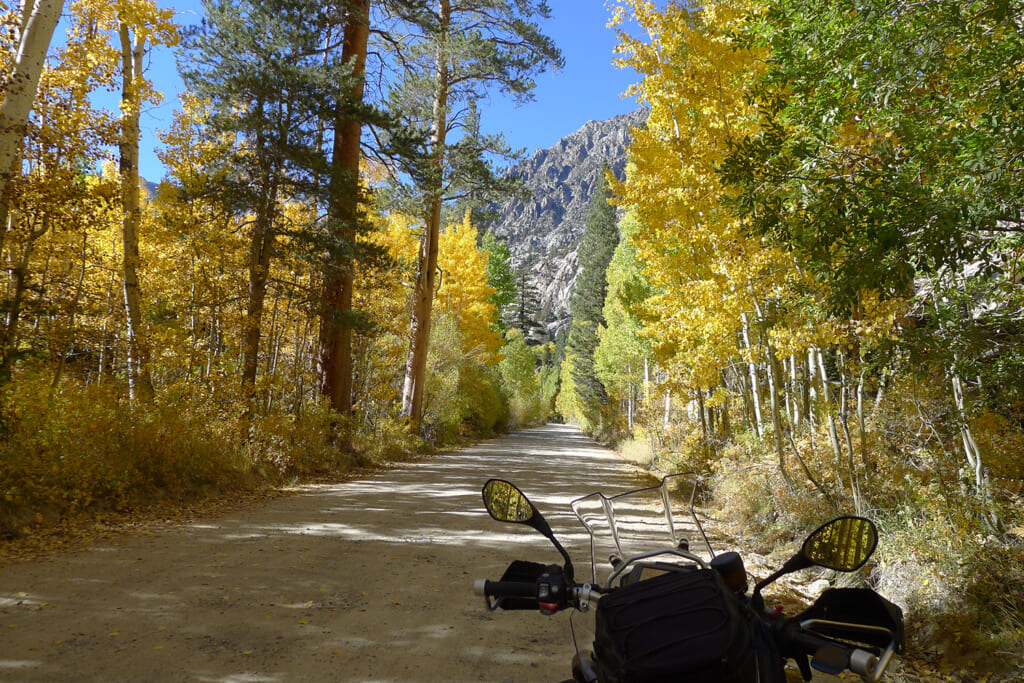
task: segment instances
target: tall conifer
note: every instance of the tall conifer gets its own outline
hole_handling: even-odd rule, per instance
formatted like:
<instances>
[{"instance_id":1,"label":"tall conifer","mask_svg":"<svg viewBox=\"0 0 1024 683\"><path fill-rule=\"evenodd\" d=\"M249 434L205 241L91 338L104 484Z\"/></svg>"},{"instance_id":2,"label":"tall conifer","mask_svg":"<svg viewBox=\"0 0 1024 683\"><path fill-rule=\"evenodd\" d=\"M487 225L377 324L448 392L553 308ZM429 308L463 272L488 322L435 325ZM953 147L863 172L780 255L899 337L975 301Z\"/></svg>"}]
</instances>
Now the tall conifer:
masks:
<instances>
[{"instance_id":1,"label":"tall conifer","mask_svg":"<svg viewBox=\"0 0 1024 683\"><path fill-rule=\"evenodd\" d=\"M534 86L534 76L547 67L562 65L561 54L535 21L549 16L550 10L544 0L441 0L410 19L421 39L410 38L399 47L405 71L392 92L392 105L411 129L422 131L428 139L422 156L407 172L412 184L402 188L409 201L407 207L423 218L423 228L413 296L409 351L402 394L402 411L417 432L421 421L433 301L437 281L438 243L443 211L448 202L472 195L481 200L509 188L511 182L495 173L488 158L512 155L501 136L480 135L471 103L482 99L495 89L520 101L529 100ZM462 132L462 138L448 135L454 131Z\"/></svg>"},{"instance_id":2,"label":"tall conifer","mask_svg":"<svg viewBox=\"0 0 1024 683\"><path fill-rule=\"evenodd\" d=\"M607 393L595 370L594 356L598 343L598 325L605 325L603 310L607 286L607 269L619 240L615 208L608 203L610 192L607 179L608 167L603 163L598 187L592 200L586 223L586 230L578 251L579 269L571 302L572 323L569 336L568 349L573 381L579 402L588 413L605 402Z\"/></svg>"},{"instance_id":3,"label":"tall conifer","mask_svg":"<svg viewBox=\"0 0 1024 683\"><path fill-rule=\"evenodd\" d=\"M210 130L213 135L232 135L236 143L231 157L221 160L223 183L215 190L232 212L251 215L249 238L249 292L243 341L242 388L248 395L254 393L263 314L271 263L280 244L282 201L321 198L322 178L329 174L329 160L321 146L323 121L334 121L343 108L340 103L352 90L353 70L336 51L325 50L324 35L338 18L330 5L311 5L301 0L204 0L205 21L188 35L189 65L182 73L187 84L197 94L210 100L212 112Z\"/></svg>"}]
</instances>

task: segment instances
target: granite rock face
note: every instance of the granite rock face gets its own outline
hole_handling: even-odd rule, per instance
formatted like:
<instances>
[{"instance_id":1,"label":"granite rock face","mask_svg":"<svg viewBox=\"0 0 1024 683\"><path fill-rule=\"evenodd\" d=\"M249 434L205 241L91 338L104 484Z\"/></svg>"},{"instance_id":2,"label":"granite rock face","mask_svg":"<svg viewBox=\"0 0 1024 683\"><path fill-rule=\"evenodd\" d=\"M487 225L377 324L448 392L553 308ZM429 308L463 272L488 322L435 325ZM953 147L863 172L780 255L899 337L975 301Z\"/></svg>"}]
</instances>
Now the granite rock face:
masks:
<instances>
[{"instance_id":1,"label":"granite rock face","mask_svg":"<svg viewBox=\"0 0 1024 683\"><path fill-rule=\"evenodd\" d=\"M541 306L540 321L546 323L552 336L568 321L570 299L578 267L577 248L585 230L585 223L602 164L605 160L619 179L624 176L627 149L633 128L643 126L647 112L639 110L604 121L591 121L550 148L536 151L532 156L509 169L508 173L521 177L532 196L524 200L512 199L493 207L500 218L489 228L508 243L514 270L527 269L533 285L540 294Z\"/></svg>"}]
</instances>

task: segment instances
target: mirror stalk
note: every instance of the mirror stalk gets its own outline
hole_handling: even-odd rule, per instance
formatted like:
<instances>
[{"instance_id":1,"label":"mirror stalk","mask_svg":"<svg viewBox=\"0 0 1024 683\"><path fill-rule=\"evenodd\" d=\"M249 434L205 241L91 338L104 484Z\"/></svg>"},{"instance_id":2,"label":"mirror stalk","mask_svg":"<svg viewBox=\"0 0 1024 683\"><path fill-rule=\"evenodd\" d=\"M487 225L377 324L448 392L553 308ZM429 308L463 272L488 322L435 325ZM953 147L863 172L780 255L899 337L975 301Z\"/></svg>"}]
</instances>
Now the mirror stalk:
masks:
<instances>
[{"instance_id":1,"label":"mirror stalk","mask_svg":"<svg viewBox=\"0 0 1024 683\"><path fill-rule=\"evenodd\" d=\"M761 594L761 590L786 574L813 566L818 566L837 571L850 572L858 569L865 564L876 548L878 539L876 526L869 520L861 517L843 516L832 520L822 525L805 539L800 551L789 559L779 570L756 584L752 597L753 606L759 611L763 610L764 602Z\"/></svg>"},{"instance_id":2,"label":"mirror stalk","mask_svg":"<svg viewBox=\"0 0 1024 683\"><path fill-rule=\"evenodd\" d=\"M489 479L482 488L482 495L485 507L492 518L498 521L513 523L524 524L533 528L551 541L564 560L563 574L569 583L574 583L573 568L570 556L554 535L549 523L516 486L507 481L496 479Z\"/></svg>"},{"instance_id":3,"label":"mirror stalk","mask_svg":"<svg viewBox=\"0 0 1024 683\"><path fill-rule=\"evenodd\" d=\"M763 599L760 593L763 589L783 576L796 571L813 566L815 564L810 560L801 552L793 556L778 570L766 578L757 583L754 588L752 600L758 609L763 609Z\"/></svg>"}]
</instances>

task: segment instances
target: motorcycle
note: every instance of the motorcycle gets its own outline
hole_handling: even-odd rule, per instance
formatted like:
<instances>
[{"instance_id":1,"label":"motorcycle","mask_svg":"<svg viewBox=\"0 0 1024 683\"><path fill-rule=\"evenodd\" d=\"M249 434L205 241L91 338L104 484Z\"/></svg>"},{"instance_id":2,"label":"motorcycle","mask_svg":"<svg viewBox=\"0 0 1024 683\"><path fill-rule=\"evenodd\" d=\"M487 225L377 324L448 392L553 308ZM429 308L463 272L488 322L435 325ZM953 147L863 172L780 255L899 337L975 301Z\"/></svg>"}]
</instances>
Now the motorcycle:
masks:
<instances>
[{"instance_id":1,"label":"motorcycle","mask_svg":"<svg viewBox=\"0 0 1024 683\"><path fill-rule=\"evenodd\" d=\"M579 582L571 558L541 513L513 483L490 478L481 489L484 505L493 520L530 526L548 539L562 556L563 565L516 560L509 565L500 581L476 580L474 588L492 610L536 609L547 616L571 608L574 616L595 606L593 648L577 652L572 664L573 681L588 683L678 680L715 683L784 683L786 659L795 661L804 680L811 681L813 670L836 675L848 669L870 683L882 680L894 656L903 652L905 642L902 610L869 588L829 588L810 607L789 618L780 608L766 609L762 591L782 576L814 566L849 573L861 568L874 552L878 539L876 526L864 517L842 516L825 523L807 537L800 550L771 575L756 583L751 594L742 556L735 552L714 553L695 510L696 476L693 472L666 476L659 485L609 496L599 492L573 500L569 506L590 536L591 581ZM614 551L609 557L610 573L598 584L596 546L609 544ZM689 520L680 524L673 514L672 498L688 491Z\"/></svg>"}]
</instances>

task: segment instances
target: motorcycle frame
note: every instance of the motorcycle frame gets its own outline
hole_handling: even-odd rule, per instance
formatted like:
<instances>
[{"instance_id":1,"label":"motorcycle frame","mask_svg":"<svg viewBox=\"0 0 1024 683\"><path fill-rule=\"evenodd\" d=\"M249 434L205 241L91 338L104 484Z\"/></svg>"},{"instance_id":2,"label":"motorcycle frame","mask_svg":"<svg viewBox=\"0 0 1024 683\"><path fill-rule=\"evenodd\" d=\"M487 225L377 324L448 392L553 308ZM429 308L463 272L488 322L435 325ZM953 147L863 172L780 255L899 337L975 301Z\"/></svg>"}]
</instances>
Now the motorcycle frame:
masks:
<instances>
[{"instance_id":1,"label":"motorcycle frame","mask_svg":"<svg viewBox=\"0 0 1024 683\"><path fill-rule=\"evenodd\" d=\"M700 478L695 471L666 475L657 486L635 489L607 497L603 492L595 492L572 500L569 505L577 518L586 530L590 538L590 553L592 576L593 581L597 583L597 569L595 543L596 530L587 522L579 507L584 501L598 499L608 522L614 545L620 556L624 555L621 545L614 509L615 501L629 496L658 491L663 505L663 512L673 544L676 548L666 548L642 553L625 558L619 566L614 568L607 581L610 588L613 579L617 577L629 566L641 560L663 554L672 554L697 563L703 568L707 568L707 562L691 552L679 548L680 540L677 534L672 512L668 483L679 478L688 478L692 480L687 508L711 557L716 556L696 512L694 501L698 483Z\"/></svg>"}]
</instances>

